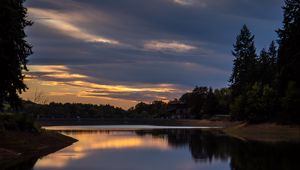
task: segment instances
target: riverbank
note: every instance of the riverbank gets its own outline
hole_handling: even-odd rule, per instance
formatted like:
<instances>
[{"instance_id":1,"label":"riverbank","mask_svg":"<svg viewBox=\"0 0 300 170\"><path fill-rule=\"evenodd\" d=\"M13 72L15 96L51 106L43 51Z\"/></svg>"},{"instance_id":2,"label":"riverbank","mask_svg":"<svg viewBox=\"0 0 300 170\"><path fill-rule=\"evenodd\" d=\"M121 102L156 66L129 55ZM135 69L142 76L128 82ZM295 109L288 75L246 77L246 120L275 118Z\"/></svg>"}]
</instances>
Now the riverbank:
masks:
<instances>
[{"instance_id":1,"label":"riverbank","mask_svg":"<svg viewBox=\"0 0 300 170\"><path fill-rule=\"evenodd\" d=\"M202 120L196 120L184 119L180 120L170 119L87 119L75 120L77 119L72 120L56 119L54 120L40 120L39 123L43 126L71 126L78 125L82 126L87 125L146 125L167 126L195 126L216 127L220 127L225 128L233 126L239 124L239 122L233 122L225 120L220 121Z\"/></svg>"},{"instance_id":2,"label":"riverbank","mask_svg":"<svg viewBox=\"0 0 300 170\"><path fill-rule=\"evenodd\" d=\"M55 119L57 120L40 121L40 124L44 126L63 126L82 125L80 126L89 125L145 125L168 126L191 126L214 127L220 127L223 132L228 135L243 140L247 141L248 140L264 142L289 142L291 141L300 142L300 125L280 125L272 123L254 124L249 124L242 122L235 122L227 120L220 120L216 121L206 120L168 120L146 119L91 119L71 120Z\"/></svg>"},{"instance_id":3,"label":"riverbank","mask_svg":"<svg viewBox=\"0 0 300 170\"><path fill-rule=\"evenodd\" d=\"M39 133L20 132L12 131L0 132L1 139L0 142L0 160L1 170L4 169L11 168L18 165L32 160L36 160L41 157L57 151L72 144L78 140L74 139L55 132L43 131Z\"/></svg>"},{"instance_id":4,"label":"riverbank","mask_svg":"<svg viewBox=\"0 0 300 170\"><path fill-rule=\"evenodd\" d=\"M247 141L249 140L253 141L268 142L300 142L300 125L281 125L273 123L254 124L240 123L241 124L233 125L228 127L223 129L223 130L227 135Z\"/></svg>"}]
</instances>

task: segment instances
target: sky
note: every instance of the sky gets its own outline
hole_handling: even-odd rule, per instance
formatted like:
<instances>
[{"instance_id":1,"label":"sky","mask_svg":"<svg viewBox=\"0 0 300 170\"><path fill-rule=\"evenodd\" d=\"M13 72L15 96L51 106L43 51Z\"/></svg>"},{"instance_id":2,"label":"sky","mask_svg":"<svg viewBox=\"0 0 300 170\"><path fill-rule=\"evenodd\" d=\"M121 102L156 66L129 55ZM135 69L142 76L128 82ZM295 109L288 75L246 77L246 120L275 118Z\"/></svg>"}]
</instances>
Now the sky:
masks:
<instances>
[{"instance_id":1,"label":"sky","mask_svg":"<svg viewBox=\"0 0 300 170\"><path fill-rule=\"evenodd\" d=\"M26 29L27 39L33 46L34 54L30 56L25 81L30 90L22 94L22 98L41 102L35 95L40 93L47 102L109 104L127 109L141 101L148 102L155 100L167 101L179 97L184 93L191 90L196 86L209 86L215 88L227 87L232 68L233 57L231 53L236 37L242 27L245 23L255 36L255 41L258 53L263 48L267 48L272 40L276 40L277 36L275 30L281 27L283 0L29 0L24 4L28 9L28 19L33 21L34 25Z\"/></svg>"}]
</instances>

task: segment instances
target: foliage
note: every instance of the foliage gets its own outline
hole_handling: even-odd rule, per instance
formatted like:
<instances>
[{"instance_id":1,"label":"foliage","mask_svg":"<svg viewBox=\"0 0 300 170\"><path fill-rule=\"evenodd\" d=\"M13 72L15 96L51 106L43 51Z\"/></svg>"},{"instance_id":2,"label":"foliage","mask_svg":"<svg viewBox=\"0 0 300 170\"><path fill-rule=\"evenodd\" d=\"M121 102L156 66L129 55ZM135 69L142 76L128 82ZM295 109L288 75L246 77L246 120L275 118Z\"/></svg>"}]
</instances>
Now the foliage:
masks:
<instances>
[{"instance_id":1,"label":"foliage","mask_svg":"<svg viewBox=\"0 0 300 170\"><path fill-rule=\"evenodd\" d=\"M278 82L277 89L280 97L282 109L281 112L281 118L283 121L296 122L300 123L300 111L299 107L300 103L300 78L299 74L300 62L300 50L299 46L300 42L300 0L286 0L285 2L284 13L283 28L278 30L279 39L278 66Z\"/></svg>"},{"instance_id":2,"label":"foliage","mask_svg":"<svg viewBox=\"0 0 300 170\"><path fill-rule=\"evenodd\" d=\"M290 81L286 90L285 95L281 100L283 111L281 115L281 119L284 121L287 121L300 122L299 103L300 105L300 92L296 85L296 83L292 81Z\"/></svg>"},{"instance_id":3,"label":"foliage","mask_svg":"<svg viewBox=\"0 0 300 170\"><path fill-rule=\"evenodd\" d=\"M68 103L63 104L61 103L56 103L52 102L48 104L38 104L28 101L24 101L23 106L23 110L22 112L33 117L39 118L40 119L45 118L49 119L50 118L124 118L126 115L126 111L120 108L111 106L109 105L96 105L90 104L72 103L74 104Z\"/></svg>"},{"instance_id":4,"label":"foliage","mask_svg":"<svg viewBox=\"0 0 300 170\"><path fill-rule=\"evenodd\" d=\"M147 104L142 102L138 103L135 107L129 109L128 112L128 116L132 118L156 118L167 117L168 115L168 104L162 101L154 101L150 104Z\"/></svg>"},{"instance_id":5,"label":"foliage","mask_svg":"<svg viewBox=\"0 0 300 170\"><path fill-rule=\"evenodd\" d=\"M247 93L246 98L245 111L245 115L247 115L246 120L256 123L265 121L272 120L272 113L274 117L274 115L276 106L276 98L274 90L268 85L263 86L259 83L255 83Z\"/></svg>"},{"instance_id":6,"label":"foliage","mask_svg":"<svg viewBox=\"0 0 300 170\"><path fill-rule=\"evenodd\" d=\"M267 52L264 48L255 62L253 62L252 60L246 61L246 57L253 59L253 38L245 26L243 27L235 45L233 54L236 58L234 61L234 67L232 76L230 80L233 93L232 100L233 101L230 106L230 111L233 119L240 120L244 120L252 122L273 121L288 123L300 123L300 111L299 107L300 103L300 78L299 74L300 64L300 50L298 46L300 43L300 1L296 0L286 0L285 2L283 28L278 30L279 40L279 44L278 51L274 42L272 42ZM254 73L259 73L253 78ZM254 63L257 66L252 67ZM253 69L247 69L251 67Z\"/></svg>"},{"instance_id":7,"label":"foliage","mask_svg":"<svg viewBox=\"0 0 300 170\"><path fill-rule=\"evenodd\" d=\"M31 45L25 40L26 36L24 31L25 27L32 25L31 21L27 20L27 9L23 7L24 0L2 0L0 7L0 20L2 21L0 25L0 85L0 109L3 109L3 103L7 102L15 109L19 108L20 104L20 100L18 94L22 93L27 88L23 81L24 78L23 71L28 69L26 68L27 61L27 57L32 54Z\"/></svg>"},{"instance_id":8,"label":"foliage","mask_svg":"<svg viewBox=\"0 0 300 170\"><path fill-rule=\"evenodd\" d=\"M181 98L180 97L180 102L187 104L187 105L189 109L189 114L193 115L192 116L192 117L199 118L207 117L208 118L218 114L228 114L229 104L230 94L231 96L230 90L225 88L221 89L217 89L213 90L212 88L202 87L197 87L190 93L183 94Z\"/></svg>"},{"instance_id":9,"label":"foliage","mask_svg":"<svg viewBox=\"0 0 300 170\"><path fill-rule=\"evenodd\" d=\"M201 113L204 113L204 104L205 106L207 101L208 95L208 88L206 87L196 87L191 93L187 93L181 96L183 97L180 98L180 102L187 104L190 109L190 113L194 115L197 118L201 118ZM208 109L210 108L205 108Z\"/></svg>"},{"instance_id":10,"label":"foliage","mask_svg":"<svg viewBox=\"0 0 300 170\"><path fill-rule=\"evenodd\" d=\"M278 39L279 45L278 63L279 69L279 91L282 96L288 87L288 83L291 81L295 82L298 89L300 88L300 76L298 75L299 71L300 61L300 50L299 46L300 40L300 0L285 0L286 5L282 8L284 9L284 13L283 28L278 30L279 40Z\"/></svg>"},{"instance_id":11,"label":"foliage","mask_svg":"<svg viewBox=\"0 0 300 170\"><path fill-rule=\"evenodd\" d=\"M256 75L256 66L257 62L256 57L256 49L254 43L254 37L249 30L246 25L244 25L236 39L236 43L234 45L234 50L232 53L235 58L233 63L234 65L232 74L229 81L230 81L231 85L232 95L234 96L238 96L242 91L242 93L246 90L247 86L248 86L254 83Z\"/></svg>"},{"instance_id":12,"label":"foliage","mask_svg":"<svg viewBox=\"0 0 300 170\"><path fill-rule=\"evenodd\" d=\"M1 113L0 116L0 131L4 131L8 130L18 131L37 132L41 131L40 130L40 126L34 122L34 120L28 116L22 114L10 113Z\"/></svg>"}]
</instances>

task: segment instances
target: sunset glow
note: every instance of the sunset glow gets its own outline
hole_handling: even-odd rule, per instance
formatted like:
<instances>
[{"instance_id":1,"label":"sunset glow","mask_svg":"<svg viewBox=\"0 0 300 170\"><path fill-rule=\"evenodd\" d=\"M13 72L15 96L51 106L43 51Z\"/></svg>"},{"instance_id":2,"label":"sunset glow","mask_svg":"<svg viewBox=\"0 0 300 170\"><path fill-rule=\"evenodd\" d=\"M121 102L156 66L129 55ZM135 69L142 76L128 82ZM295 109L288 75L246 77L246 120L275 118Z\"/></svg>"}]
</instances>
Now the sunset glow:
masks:
<instances>
[{"instance_id":1,"label":"sunset glow","mask_svg":"<svg viewBox=\"0 0 300 170\"><path fill-rule=\"evenodd\" d=\"M113 1L75 1L31 0L24 3L28 10L28 18L35 23L26 29L28 41L33 47L34 54L30 56L28 66L29 72L24 73L26 83L29 88L26 92L21 94L22 98L32 100L37 91L43 93L48 102L61 102L103 104L108 104L125 108L129 108L140 102L150 103L155 100L169 101L179 97L184 93L191 90L196 86L210 86L214 88L221 88L228 86L228 78L232 70L232 57L231 53L233 38L243 24L247 24L250 28L255 26L254 34L258 34L257 49L264 48L268 41L276 37L275 28L280 26L281 16L279 12L281 3L275 2L270 6L264 2L261 7L253 6L254 2L247 1L226 0L217 2L205 0L160 0L148 1L126 0L117 3ZM267 5L270 9L270 14L264 12ZM243 12L237 9L245 9Z\"/></svg>"}]
</instances>

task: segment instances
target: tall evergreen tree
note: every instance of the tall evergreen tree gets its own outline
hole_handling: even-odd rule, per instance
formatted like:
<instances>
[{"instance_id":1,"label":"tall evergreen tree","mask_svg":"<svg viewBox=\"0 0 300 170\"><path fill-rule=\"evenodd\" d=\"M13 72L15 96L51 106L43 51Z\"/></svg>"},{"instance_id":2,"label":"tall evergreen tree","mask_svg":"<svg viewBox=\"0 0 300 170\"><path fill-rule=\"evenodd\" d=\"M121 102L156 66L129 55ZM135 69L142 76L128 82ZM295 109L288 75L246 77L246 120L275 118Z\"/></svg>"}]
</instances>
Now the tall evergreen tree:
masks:
<instances>
[{"instance_id":1,"label":"tall evergreen tree","mask_svg":"<svg viewBox=\"0 0 300 170\"><path fill-rule=\"evenodd\" d=\"M1 22L0 27L0 109L3 108L3 103L8 102L13 108L17 108L20 104L20 100L18 94L22 93L27 88L23 81L24 77L23 71L27 69L26 65L27 61L27 57L32 54L31 45L27 43L25 39L26 35L24 31L25 27L32 25L32 22L26 19L27 15L27 9L23 6L24 0L1 0L0 5L0 18Z\"/></svg>"},{"instance_id":2,"label":"tall evergreen tree","mask_svg":"<svg viewBox=\"0 0 300 170\"><path fill-rule=\"evenodd\" d=\"M300 62L300 50L299 46L300 42L300 0L285 0L284 13L283 28L278 30L279 39L278 44L279 42L278 67L279 65L279 93L283 96L285 92L288 87L289 82L296 82L295 86L299 91L300 87L300 78L299 74Z\"/></svg>"},{"instance_id":3,"label":"tall evergreen tree","mask_svg":"<svg viewBox=\"0 0 300 170\"><path fill-rule=\"evenodd\" d=\"M272 41L269 47L268 53L269 57L269 83L270 87L274 88L276 86L277 80L277 70L278 66L277 68L278 62L278 53L277 46L276 46L274 41Z\"/></svg>"},{"instance_id":4,"label":"tall evergreen tree","mask_svg":"<svg viewBox=\"0 0 300 170\"><path fill-rule=\"evenodd\" d=\"M201 112L204 114L212 116L219 113L217 113L218 101L214 93L214 90L210 87L206 96L205 101L203 104L203 106Z\"/></svg>"},{"instance_id":5,"label":"tall evergreen tree","mask_svg":"<svg viewBox=\"0 0 300 170\"><path fill-rule=\"evenodd\" d=\"M257 70L259 74L258 73L258 77L261 78L256 80L260 83L261 83L262 86L265 85L273 86L276 75L277 54L277 49L275 44L273 40L272 43L271 43L268 51L265 49L262 50L258 59L258 65Z\"/></svg>"},{"instance_id":6,"label":"tall evergreen tree","mask_svg":"<svg viewBox=\"0 0 300 170\"><path fill-rule=\"evenodd\" d=\"M257 81L261 82L262 85L269 84L272 79L270 77L270 62L271 64L269 53L264 49L263 49L260 54L259 56L258 63L258 71L260 74L259 78L261 78Z\"/></svg>"},{"instance_id":7,"label":"tall evergreen tree","mask_svg":"<svg viewBox=\"0 0 300 170\"><path fill-rule=\"evenodd\" d=\"M269 47L268 53L270 57L270 64L273 66L271 67L276 67L278 60L278 51L276 45L274 41L272 41Z\"/></svg>"},{"instance_id":8,"label":"tall evergreen tree","mask_svg":"<svg viewBox=\"0 0 300 170\"><path fill-rule=\"evenodd\" d=\"M279 66L278 79L278 91L281 98L282 103L282 113L281 115L284 121L285 120L296 122L300 122L299 106L300 104L300 50L299 46L300 42L300 0L285 0L284 13L283 28L278 30L279 39L278 68Z\"/></svg>"},{"instance_id":9,"label":"tall evergreen tree","mask_svg":"<svg viewBox=\"0 0 300 170\"><path fill-rule=\"evenodd\" d=\"M235 97L240 94L244 92L249 85L253 84L255 80L256 71L256 49L254 43L254 35L252 35L250 31L247 27L248 26L244 25L236 39L236 43L234 45L234 50L232 53L234 57L235 57L234 62L233 72L229 80L231 84L232 93L233 97Z\"/></svg>"}]
</instances>

